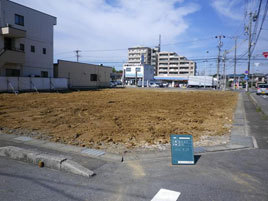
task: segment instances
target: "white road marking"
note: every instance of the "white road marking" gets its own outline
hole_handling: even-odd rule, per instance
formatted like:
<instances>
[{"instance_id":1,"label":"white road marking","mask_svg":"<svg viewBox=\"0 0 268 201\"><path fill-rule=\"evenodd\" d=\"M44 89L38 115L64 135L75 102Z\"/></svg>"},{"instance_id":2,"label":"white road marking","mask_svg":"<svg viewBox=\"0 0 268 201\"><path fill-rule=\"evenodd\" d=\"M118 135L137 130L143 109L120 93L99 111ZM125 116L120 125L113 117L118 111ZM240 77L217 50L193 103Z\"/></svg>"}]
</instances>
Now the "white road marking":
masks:
<instances>
[{"instance_id":1,"label":"white road marking","mask_svg":"<svg viewBox=\"0 0 268 201\"><path fill-rule=\"evenodd\" d=\"M258 148L258 145L255 137L253 135L252 137L254 148Z\"/></svg>"},{"instance_id":2,"label":"white road marking","mask_svg":"<svg viewBox=\"0 0 268 201\"><path fill-rule=\"evenodd\" d=\"M30 141L33 139L29 137L20 136L22 137L13 138L16 140L21 141L26 141L24 142L29 141Z\"/></svg>"},{"instance_id":3,"label":"white road marking","mask_svg":"<svg viewBox=\"0 0 268 201\"><path fill-rule=\"evenodd\" d=\"M178 164L194 164L194 161L178 161Z\"/></svg>"},{"instance_id":4,"label":"white road marking","mask_svg":"<svg viewBox=\"0 0 268 201\"><path fill-rule=\"evenodd\" d=\"M181 193L179 192L169 190L165 189L160 189L159 191L154 197L151 201L177 201L177 200L179 197Z\"/></svg>"}]
</instances>

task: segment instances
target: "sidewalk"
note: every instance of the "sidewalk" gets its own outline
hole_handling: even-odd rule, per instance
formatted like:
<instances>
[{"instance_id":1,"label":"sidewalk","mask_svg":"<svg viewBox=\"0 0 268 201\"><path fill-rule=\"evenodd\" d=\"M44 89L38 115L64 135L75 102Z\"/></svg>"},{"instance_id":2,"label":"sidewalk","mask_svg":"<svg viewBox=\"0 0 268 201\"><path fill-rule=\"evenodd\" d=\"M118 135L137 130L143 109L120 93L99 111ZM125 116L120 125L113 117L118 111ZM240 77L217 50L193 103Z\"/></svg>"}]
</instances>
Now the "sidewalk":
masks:
<instances>
[{"instance_id":1,"label":"sidewalk","mask_svg":"<svg viewBox=\"0 0 268 201\"><path fill-rule=\"evenodd\" d=\"M4 148L15 147L17 148L26 150L32 153L31 155L35 153L35 152L51 157L58 157L73 161L78 164L90 170L95 172L96 170L108 162L99 158L96 158L81 154L76 153L69 148L68 145L62 145L67 150L60 150L58 145L44 141L35 140L33 138L32 142L19 140L21 138L20 136L10 135L1 134L1 131L0 134L0 148ZM10 150L13 152L12 154L18 155L15 150ZM39 145L37 142L39 141Z\"/></svg>"}]
</instances>

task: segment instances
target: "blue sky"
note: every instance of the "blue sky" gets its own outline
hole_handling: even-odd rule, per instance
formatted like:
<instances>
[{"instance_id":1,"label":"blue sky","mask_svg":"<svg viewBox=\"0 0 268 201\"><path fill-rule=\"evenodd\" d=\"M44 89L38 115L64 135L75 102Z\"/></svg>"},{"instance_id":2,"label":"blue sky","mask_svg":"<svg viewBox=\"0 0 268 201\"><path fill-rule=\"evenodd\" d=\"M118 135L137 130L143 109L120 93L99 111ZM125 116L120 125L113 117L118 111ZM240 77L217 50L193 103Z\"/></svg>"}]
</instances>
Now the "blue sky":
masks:
<instances>
[{"instance_id":1,"label":"blue sky","mask_svg":"<svg viewBox=\"0 0 268 201\"><path fill-rule=\"evenodd\" d=\"M16 2L47 13L53 15L57 18L58 23L55 27L55 51L54 60L60 59L71 60L76 60L74 50L78 49L82 51L80 61L90 63L102 63L106 65L114 66L118 69L122 69L122 64L127 61L127 48L139 45L152 47L157 45L159 34L162 36L162 51L173 51L190 59L197 60L198 72L203 73L206 66L206 74L212 73L216 73L216 60L212 59L205 63L205 58L215 58L217 55L217 42L216 35L225 35L224 44L221 50L229 50L227 66L228 73L232 73L233 69L233 64L232 60L234 53L233 49L234 43L233 36L238 36L238 56L244 54L248 46L247 36L244 32L244 25L248 23L248 17L245 13L254 12L258 9L259 0L164 0L56 0L13 0ZM268 50L268 25L266 17L261 34L253 54L257 58L262 58L261 53ZM263 72L268 73L268 60L254 60L252 64L254 72ZM246 60L238 60L238 72L242 73L246 70L247 66ZM259 23L260 26L266 1L263 1ZM245 55L242 59L247 59Z\"/></svg>"}]
</instances>

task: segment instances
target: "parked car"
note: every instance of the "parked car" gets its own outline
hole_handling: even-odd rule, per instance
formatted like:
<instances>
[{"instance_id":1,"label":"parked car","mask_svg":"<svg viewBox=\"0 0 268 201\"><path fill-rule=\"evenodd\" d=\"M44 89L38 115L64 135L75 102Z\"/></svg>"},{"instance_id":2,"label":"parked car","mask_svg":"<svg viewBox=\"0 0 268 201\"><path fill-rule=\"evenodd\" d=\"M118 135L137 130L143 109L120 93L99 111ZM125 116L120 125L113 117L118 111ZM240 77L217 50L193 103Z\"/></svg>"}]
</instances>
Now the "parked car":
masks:
<instances>
[{"instance_id":1,"label":"parked car","mask_svg":"<svg viewBox=\"0 0 268 201\"><path fill-rule=\"evenodd\" d=\"M117 85L117 83L113 81L110 82L110 87L116 87Z\"/></svg>"},{"instance_id":2,"label":"parked car","mask_svg":"<svg viewBox=\"0 0 268 201\"><path fill-rule=\"evenodd\" d=\"M116 84L118 85L122 85L122 81L117 81Z\"/></svg>"},{"instance_id":3,"label":"parked car","mask_svg":"<svg viewBox=\"0 0 268 201\"><path fill-rule=\"evenodd\" d=\"M169 87L169 83L163 83L163 85L162 83L163 87Z\"/></svg>"},{"instance_id":4,"label":"parked car","mask_svg":"<svg viewBox=\"0 0 268 201\"><path fill-rule=\"evenodd\" d=\"M257 93L255 94L260 95L268 95L268 84L259 84L257 89Z\"/></svg>"},{"instance_id":5,"label":"parked car","mask_svg":"<svg viewBox=\"0 0 268 201\"><path fill-rule=\"evenodd\" d=\"M155 88L160 87L158 86L160 85L155 82L150 82L149 85L149 87Z\"/></svg>"}]
</instances>

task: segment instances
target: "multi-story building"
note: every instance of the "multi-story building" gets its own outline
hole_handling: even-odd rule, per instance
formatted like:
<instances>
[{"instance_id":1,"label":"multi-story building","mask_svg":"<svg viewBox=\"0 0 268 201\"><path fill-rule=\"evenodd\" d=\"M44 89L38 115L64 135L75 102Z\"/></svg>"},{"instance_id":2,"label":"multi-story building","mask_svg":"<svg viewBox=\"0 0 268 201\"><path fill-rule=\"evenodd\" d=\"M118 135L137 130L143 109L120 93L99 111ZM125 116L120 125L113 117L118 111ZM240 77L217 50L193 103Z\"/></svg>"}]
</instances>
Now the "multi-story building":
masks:
<instances>
[{"instance_id":1,"label":"multi-story building","mask_svg":"<svg viewBox=\"0 0 268 201\"><path fill-rule=\"evenodd\" d=\"M157 75L158 65L158 54L160 51L160 46L158 46L156 47L151 49L151 64L154 68L154 75Z\"/></svg>"},{"instance_id":2,"label":"multi-story building","mask_svg":"<svg viewBox=\"0 0 268 201\"><path fill-rule=\"evenodd\" d=\"M129 64L138 65L143 64L147 64L151 65L151 48L147 47L133 47L128 49L128 62Z\"/></svg>"},{"instance_id":3,"label":"multi-story building","mask_svg":"<svg viewBox=\"0 0 268 201\"><path fill-rule=\"evenodd\" d=\"M8 0L0 0L0 76L24 76L47 77L53 77L53 29L56 24L56 18L47 14L38 11L24 6Z\"/></svg>"},{"instance_id":4,"label":"multi-story building","mask_svg":"<svg viewBox=\"0 0 268 201\"><path fill-rule=\"evenodd\" d=\"M194 76L196 72L196 63L187 59L186 57L177 55L175 52L161 52L159 53L158 54L158 64L157 75L160 76L181 77Z\"/></svg>"},{"instance_id":5,"label":"multi-story building","mask_svg":"<svg viewBox=\"0 0 268 201\"><path fill-rule=\"evenodd\" d=\"M146 47L133 47L128 49L128 64L132 65L136 65L147 64L153 66L155 74L156 76L157 72L157 56L160 49L159 48L159 47L152 48Z\"/></svg>"}]
</instances>

